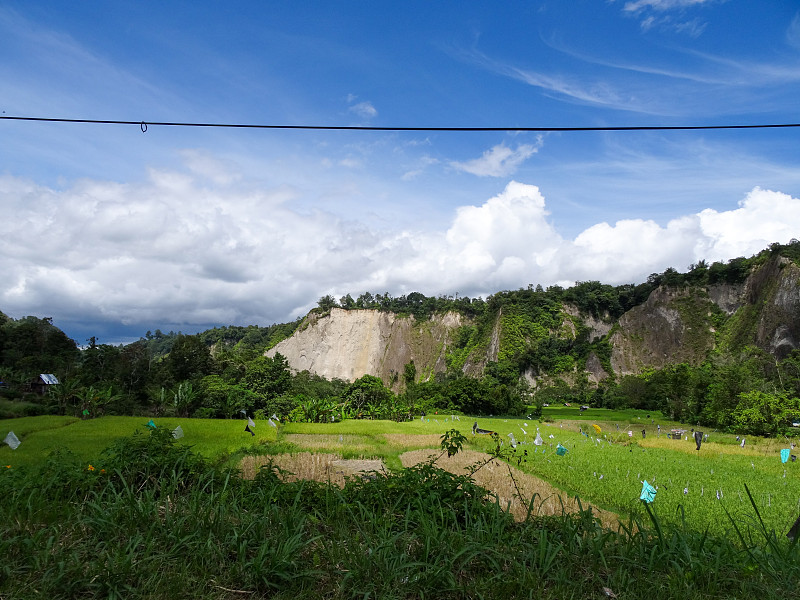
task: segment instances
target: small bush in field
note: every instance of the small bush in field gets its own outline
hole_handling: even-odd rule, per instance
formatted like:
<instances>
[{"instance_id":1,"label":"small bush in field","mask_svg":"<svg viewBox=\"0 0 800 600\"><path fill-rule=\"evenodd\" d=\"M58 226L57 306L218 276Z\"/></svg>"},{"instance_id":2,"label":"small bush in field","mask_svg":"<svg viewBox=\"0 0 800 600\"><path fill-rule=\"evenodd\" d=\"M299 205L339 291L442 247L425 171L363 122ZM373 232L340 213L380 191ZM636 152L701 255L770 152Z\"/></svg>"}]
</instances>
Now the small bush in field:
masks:
<instances>
[{"instance_id":1,"label":"small bush in field","mask_svg":"<svg viewBox=\"0 0 800 600\"><path fill-rule=\"evenodd\" d=\"M470 518L490 514L495 518L498 512L511 519L492 499L489 492L476 484L467 475L456 475L435 467L429 463L422 463L393 474L375 473L371 476L351 478L344 487L342 494L345 501L358 504L376 513L397 511L417 521L421 515L435 516L448 525L463 524Z\"/></svg>"},{"instance_id":2,"label":"small bush in field","mask_svg":"<svg viewBox=\"0 0 800 600\"><path fill-rule=\"evenodd\" d=\"M193 452L190 447L177 444L169 428L155 428L145 431L137 430L133 436L116 440L104 453L102 460L103 466L110 475L113 481L119 481L136 488L161 487L167 482L180 488L190 487L203 478L220 476L207 459Z\"/></svg>"}]
</instances>

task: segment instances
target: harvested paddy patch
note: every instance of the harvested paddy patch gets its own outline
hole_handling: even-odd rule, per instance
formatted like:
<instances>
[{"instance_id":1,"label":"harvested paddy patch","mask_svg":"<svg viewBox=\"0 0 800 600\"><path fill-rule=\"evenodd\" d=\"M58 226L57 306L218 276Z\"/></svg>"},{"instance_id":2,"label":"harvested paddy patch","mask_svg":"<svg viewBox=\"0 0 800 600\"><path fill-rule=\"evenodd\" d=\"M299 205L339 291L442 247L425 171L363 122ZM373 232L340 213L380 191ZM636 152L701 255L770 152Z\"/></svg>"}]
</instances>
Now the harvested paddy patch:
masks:
<instances>
[{"instance_id":1,"label":"harvested paddy patch","mask_svg":"<svg viewBox=\"0 0 800 600\"><path fill-rule=\"evenodd\" d=\"M340 487L344 485L346 478L351 476L384 470L384 465L382 461L377 459L342 459L339 454L302 452L294 454L284 454L272 456L248 456L242 459L240 466L243 478L248 479L253 479L261 467L270 463L290 473L287 477L287 481L306 480L312 480L322 482L329 482Z\"/></svg>"},{"instance_id":2,"label":"harvested paddy patch","mask_svg":"<svg viewBox=\"0 0 800 600\"><path fill-rule=\"evenodd\" d=\"M420 435L406 434L384 434L384 437L390 446L397 448L413 449L420 448L429 448L440 445L441 440L441 435L435 434Z\"/></svg>"},{"instance_id":3,"label":"harvested paddy patch","mask_svg":"<svg viewBox=\"0 0 800 600\"><path fill-rule=\"evenodd\" d=\"M581 507L585 509L591 507L594 514L598 516L604 527L615 528L619 521L619 516L586 503L579 504L577 500L550 484L530 474L525 473L501 461L493 461L480 468L472 477L476 483L496 494L502 507L507 507L517 520L524 519L527 513L527 507L518 497L509 470L513 475L524 498L529 499L535 496L532 514L540 516L560 515L564 513L578 513ZM458 475L467 474L471 467L490 458L488 454L471 450L463 450L453 457L442 456L435 461L434 466ZM409 467L419 463L428 461L430 457L439 455L442 451L428 448L404 453L400 457L403 467Z\"/></svg>"},{"instance_id":4,"label":"harvested paddy patch","mask_svg":"<svg viewBox=\"0 0 800 600\"><path fill-rule=\"evenodd\" d=\"M368 453L374 450L376 443L375 437L362 435L348 434L303 434L292 433L283 435L282 440L288 442L301 448L312 450L326 450L336 452L346 449L349 453Z\"/></svg>"},{"instance_id":5,"label":"harvested paddy patch","mask_svg":"<svg viewBox=\"0 0 800 600\"><path fill-rule=\"evenodd\" d=\"M737 443L720 443L712 441L703 442L699 453L691 435L687 436L689 440L672 440L663 435L659 437L654 437L641 440L637 440L638 445L649 448L682 452L693 455L701 454L759 457L778 457L782 448L790 448L793 454L798 454L791 446L794 440L761 438L751 437L743 448ZM728 438L733 438L732 434L723 434ZM714 436L718 439L722 437L718 434Z\"/></svg>"}]
</instances>

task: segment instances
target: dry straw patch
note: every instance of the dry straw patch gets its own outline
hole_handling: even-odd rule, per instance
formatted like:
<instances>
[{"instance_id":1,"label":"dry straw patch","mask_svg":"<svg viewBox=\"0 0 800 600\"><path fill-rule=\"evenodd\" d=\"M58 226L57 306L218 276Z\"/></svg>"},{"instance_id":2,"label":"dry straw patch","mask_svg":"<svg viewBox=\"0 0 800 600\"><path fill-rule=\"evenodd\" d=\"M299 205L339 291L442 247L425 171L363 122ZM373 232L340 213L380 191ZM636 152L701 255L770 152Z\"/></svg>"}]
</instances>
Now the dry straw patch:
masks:
<instances>
[{"instance_id":1,"label":"dry straw patch","mask_svg":"<svg viewBox=\"0 0 800 600\"><path fill-rule=\"evenodd\" d=\"M348 451L366 453L374 448L374 443L369 438L365 436L346 434L339 435L325 434L285 434L282 439L293 444L298 447L313 450L341 451L345 447Z\"/></svg>"},{"instance_id":2,"label":"dry straw patch","mask_svg":"<svg viewBox=\"0 0 800 600\"><path fill-rule=\"evenodd\" d=\"M785 439L775 439L750 438L743 449L737 444L724 444L711 441L702 443L699 454L709 454L749 456L758 457L774 457L779 455L781 449L790 448L792 441ZM681 452L694 455L698 454L693 438L689 435L687 440L674 440L667 438L663 436L637 440L638 444L643 447L662 449Z\"/></svg>"},{"instance_id":3,"label":"dry straw patch","mask_svg":"<svg viewBox=\"0 0 800 600\"><path fill-rule=\"evenodd\" d=\"M388 444L393 447L410 449L419 448L428 448L439 445L441 441L441 435L435 434L424 434L420 435L402 434L383 434Z\"/></svg>"},{"instance_id":4,"label":"dry straw patch","mask_svg":"<svg viewBox=\"0 0 800 600\"><path fill-rule=\"evenodd\" d=\"M472 477L476 483L496 494L500 503L504 508L510 504L510 511L516 519L521 520L526 516L527 508L517 497L517 493L509 473L509 468L516 480L523 497L529 500L536 494L532 514L541 516L558 515L565 513L578 513L580 508L576 499L569 496L550 484L532 475L523 472L500 461L493 461L476 472ZM464 450L452 457L442 456L435 461L435 466L455 474L462 475L468 473L470 467L489 458L488 454L470 450ZM408 467L428 460L442 452L429 449L406 452L400 456L403 466ZM616 527L619 521L618 515L592 506L592 510L606 528ZM589 503L582 503L583 509L589 508Z\"/></svg>"},{"instance_id":5,"label":"dry straw patch","mask_svg":"<svg viewBox=\"0 0 800 600\"><path fill-rule=\"evenodd\" d=\"M381 460L366 459L358 460L343 460L338 454L301 452L293 454L284 454L272 456L246 456L240 463L243 478L252 479L263 465L267 464L271 459L273 464L291 473L287 478L289 481L302 480L312 480L322 482L330 482L335 485L343 486L347 477L372 471L382 471L384 466Z\"/></svg>"}]
</instances>

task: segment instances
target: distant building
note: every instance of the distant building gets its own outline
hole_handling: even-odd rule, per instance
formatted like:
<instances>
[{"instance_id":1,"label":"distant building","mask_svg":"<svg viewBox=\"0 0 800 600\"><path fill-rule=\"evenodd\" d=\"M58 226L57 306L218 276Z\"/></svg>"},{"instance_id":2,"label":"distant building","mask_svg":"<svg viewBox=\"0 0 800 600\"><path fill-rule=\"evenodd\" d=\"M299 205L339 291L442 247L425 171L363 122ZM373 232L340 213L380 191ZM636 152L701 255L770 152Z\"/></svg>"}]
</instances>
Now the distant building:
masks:
<instances>
[{"instance_id":1,"label":"distant building","mask_svg":"<svg viewBox=\"0 0 800 600\"><path fill-rule=\"evenodd\" d=\"M59 382L55 375L51 374L41 374L35 379L31 380L28 384L30 391L43 395L47 393L49 386L59 384Z\"/></svg>"}]
</instances>

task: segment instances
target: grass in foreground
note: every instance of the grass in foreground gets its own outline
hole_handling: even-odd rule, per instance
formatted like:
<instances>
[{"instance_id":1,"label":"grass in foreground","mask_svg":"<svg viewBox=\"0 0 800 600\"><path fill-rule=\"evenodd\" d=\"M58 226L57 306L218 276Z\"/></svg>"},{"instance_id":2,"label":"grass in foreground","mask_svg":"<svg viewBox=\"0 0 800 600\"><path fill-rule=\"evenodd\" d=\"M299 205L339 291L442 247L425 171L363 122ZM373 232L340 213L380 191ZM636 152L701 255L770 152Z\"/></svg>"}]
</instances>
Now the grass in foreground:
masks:
<instances>
[{"instance_id":1,"label":"grass in foreground","mask_svg":"<svg viewBox=\"0 0 800 600\"><path fill-rule=\"evenodd\" d=\"M800 548L758 526L740 529L741 536L733 540L662 525L655 517L630 522L616 532L603 529L588 511L575 516L531 517L517 523L468 478L441 471L428 464L369 480L351 479L342 489L308 482L285 483L274 470L264 469L250 482L175 443L166 429L123 439L89 468L85 461L67 453L53 456L40 466L0 471L0 596L8 598L247 598L602 598L606 587L619 597L720 598L782 599L794 596L800 575Z\"/></svg>"}]
</instances>

